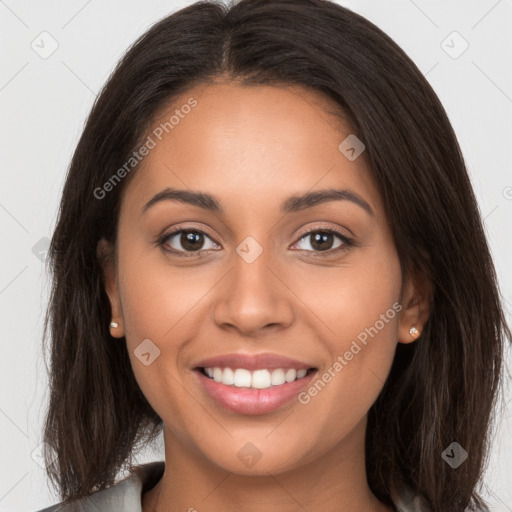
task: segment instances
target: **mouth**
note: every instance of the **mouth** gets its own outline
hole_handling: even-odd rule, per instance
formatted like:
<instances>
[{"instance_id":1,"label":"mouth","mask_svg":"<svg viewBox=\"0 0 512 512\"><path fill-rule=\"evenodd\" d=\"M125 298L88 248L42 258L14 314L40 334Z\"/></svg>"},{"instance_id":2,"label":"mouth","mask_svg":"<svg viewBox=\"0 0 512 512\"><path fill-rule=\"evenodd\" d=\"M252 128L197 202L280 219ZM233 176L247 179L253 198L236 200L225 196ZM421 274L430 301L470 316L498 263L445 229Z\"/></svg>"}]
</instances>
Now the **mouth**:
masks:
<instances>
[{"instance_id":1,"label":"mouth","mask_svg":"<svg viewBox=\"0 0 512 512\"><path fill-rule=\"evenodd\" d=\"M194 372L207 399L215 407L219 407L223 410L240 415L258 415L271 413L298 399L299 393L309 385L318 371L317 367L301 368L262 368L250 370L246 368L216 367L202 367L195 367Z\"/></svg>"},{"instance_id":2,"label":"mouth","mask_svg":"<svg viewBox=\"0 0 512 512\"><path fill-rule=\"evenodd\" d=\"M281 368L269 369L265 368L253 370L243 368L219 367L198 367L195 369L207 378L224 385L239 388L262 389L266 389L284 385L304 378L317 371L317 368L313 367L306 369L302 368L298 369L294 368Z\"/></svg>"}]
</instances>

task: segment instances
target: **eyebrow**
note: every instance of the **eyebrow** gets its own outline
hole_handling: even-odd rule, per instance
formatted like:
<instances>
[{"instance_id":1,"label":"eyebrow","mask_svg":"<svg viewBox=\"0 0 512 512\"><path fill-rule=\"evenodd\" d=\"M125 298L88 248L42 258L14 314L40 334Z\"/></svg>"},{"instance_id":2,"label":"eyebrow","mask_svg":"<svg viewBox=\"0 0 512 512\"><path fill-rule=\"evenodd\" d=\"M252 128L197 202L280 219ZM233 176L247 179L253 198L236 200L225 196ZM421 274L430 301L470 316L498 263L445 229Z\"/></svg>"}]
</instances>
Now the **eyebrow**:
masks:
<instances>
[{"instance_id":1,"label":"eyebrow","mask_svg":"<svg viewBox=\"0 0 512 512\"><path fill-rule=\"evenodd\" d=\"M368 203L360 196L351 190L343 189L344 190L330 188L312 192L308 192L302 195L297 195L291 196L282 203L280 209L284 213L294 213L326 202L346 200L351 202L359 206L366 211L369 215L374 216L374 212ZM223 214L224 212L219 200L214 196L208 193L167 188L157 194L146 203L142 209L142 214L157 203L164 201L178 201L195 206L208 211L216 213Z\"/></svg>"}]
</instances>

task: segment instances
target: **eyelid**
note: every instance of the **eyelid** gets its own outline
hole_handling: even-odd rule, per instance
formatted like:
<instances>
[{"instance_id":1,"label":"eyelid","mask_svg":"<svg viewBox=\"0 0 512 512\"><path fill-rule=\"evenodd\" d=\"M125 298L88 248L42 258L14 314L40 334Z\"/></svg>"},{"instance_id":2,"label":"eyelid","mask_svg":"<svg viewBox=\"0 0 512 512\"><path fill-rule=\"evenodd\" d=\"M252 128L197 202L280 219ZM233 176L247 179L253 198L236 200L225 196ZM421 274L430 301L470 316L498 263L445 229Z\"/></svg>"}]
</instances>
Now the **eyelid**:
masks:
<instances>
[{"instance_id":1,"label":"eyelid","mask_svg":"<svg viewBox=\"0 0 512 512\"><path fill-rule=\"evenodd\" d=\"M335 228L331 226L327 225L315 225L315 226L303 229L299 232L298 237L299 237L297 241L304 237L304 236L313 232L322 231L326 231L334 233L344 238L349 239L354 236L352 232L347 228L345 228L351 235L346 235L340 232L340 228Z\"/></svg>"}]
</instances>

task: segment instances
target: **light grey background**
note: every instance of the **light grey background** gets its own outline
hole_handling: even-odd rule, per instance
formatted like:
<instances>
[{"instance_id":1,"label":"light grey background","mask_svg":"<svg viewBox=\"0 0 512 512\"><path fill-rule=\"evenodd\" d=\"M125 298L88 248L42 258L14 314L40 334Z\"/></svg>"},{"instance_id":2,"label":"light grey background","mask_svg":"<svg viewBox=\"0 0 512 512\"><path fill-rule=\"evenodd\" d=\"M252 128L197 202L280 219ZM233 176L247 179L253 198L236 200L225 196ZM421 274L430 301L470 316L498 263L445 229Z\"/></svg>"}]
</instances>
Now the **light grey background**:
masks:
<instances>
[{"instance_id":1,"label":"light grey background","mask_svg":"<svg viewBox=\"0 0 512 512\"><path fill-rule=\"evenodd\" d=\"M0 43L4 53L0 63L1 151L0 174L0 307L2 335L0 365L0 511L32 511L59 501L50 492L37 456L46 397L46 372L41 356L42 321L49 288L42 261L54 225L65 172L95 96L128 46L155 21L191 2L154 0L148 2L83 0L32 2L21 0L0 0ZM457 134L468 165L495 260L509 320L512 301L512 231L509 224L512 217L512 76L510 52L512 45L512 0L447 1L405 0L382 1L376 0L344 1L339 2L368 18L392 37L418 65L442 101ZM485 476L485 494L496 512L512 511L512 395L508 376L488 471ZM163 458L162 453L141 453L139 461ZM53 55L45 55L58 43ZM508 349L508 369L512 359Z\"/></svg>"}]
</instances>

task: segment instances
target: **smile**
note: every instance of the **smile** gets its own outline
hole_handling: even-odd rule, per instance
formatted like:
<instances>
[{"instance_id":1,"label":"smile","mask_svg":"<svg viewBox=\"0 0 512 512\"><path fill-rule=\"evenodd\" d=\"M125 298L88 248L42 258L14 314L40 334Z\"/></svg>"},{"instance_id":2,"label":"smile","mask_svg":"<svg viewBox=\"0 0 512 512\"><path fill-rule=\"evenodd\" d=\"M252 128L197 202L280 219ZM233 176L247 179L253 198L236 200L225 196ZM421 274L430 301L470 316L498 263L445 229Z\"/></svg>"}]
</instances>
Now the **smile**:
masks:
<instances>
[{"instance_id":1,"label":"smile","mask_svg":"<svg viewBox=\"0 0 512 512\"><path fill-rule=\"evenodd\" d=\"M297 399L300 392L309 385L312 379L318 372L317 368L301 369L297 370L292 368L288 369L278 368L271 370L267 369L249 370L242 368L237 369L216 367L200 367L193 372L199 380L199 385L208 401L216 407L220 407L225 411L246 415L257 415L273 412Z\"/></svg>"},{"instance_id":2,"label":"smile","mask_svg":"<svg viewBox=\"0 0 512 512\"><path fill-rule=\"evenodd\" d=\"M289 383L302 378L313 371L313 368L307 369L296 369L292 368L286 369L282 368L272 369L260 369L252 371L242 368L233 369L228 367L224 368L216 367L210 367L208 368L200 368L203 374L217 382L221 383L228 386L241 387L246 387L256 389L264 389Z\"/></svg>"}]
</instances>

